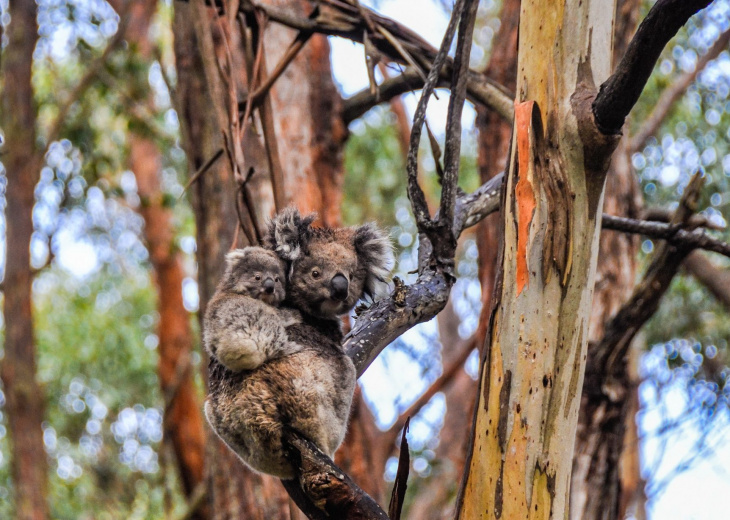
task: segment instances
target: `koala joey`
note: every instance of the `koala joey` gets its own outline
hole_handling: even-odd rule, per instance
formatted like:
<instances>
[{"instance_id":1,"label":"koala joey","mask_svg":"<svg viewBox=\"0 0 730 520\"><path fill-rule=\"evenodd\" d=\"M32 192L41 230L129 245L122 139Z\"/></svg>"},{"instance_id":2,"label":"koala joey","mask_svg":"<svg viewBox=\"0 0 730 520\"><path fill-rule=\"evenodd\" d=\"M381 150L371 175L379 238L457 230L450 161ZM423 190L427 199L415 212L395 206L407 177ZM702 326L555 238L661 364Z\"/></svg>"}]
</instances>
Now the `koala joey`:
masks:
<instances>
[{"instance_id":1,"label":"koala joey","mask_svg":"<svg viewBox=\"0 0 730 520\"><path fill-rule=\"evenodd\" d=\"M342 348L343 335L338 317L352 309L357 301L365 295L372 294L389 273L393 262L392 248L387 234L371 224L350 228L312 228L313 215L302 217L297 210L290 208L279 213L270 223L266 246L286 263L288 273L284 300L281 308L296 312L299 319L287 321L285 327L287 345L281 348L288 353L265 362L253 370L232 371L213 355L209 367L209 393L205 409L209 422L221 438L253 469L287 479L294 478L294 471L283 446L282 435L288 429L295 431L312 441L331 458L344 438L356 377L354 365Z\"/></svg>"},{"instance_id":2,"label":"koala joey","mask_svg":"<svg viewBox=\"0 0 730 520\"><path fill-rule=\"evenodd\" d=\"M301 319L297 312L291 309L277 309L285 295L285 264L274 252L260 247L248 247L232 251L226 255L226 270L215 294L207 307L203 337L206 350L228 369L235 372L254 369L266 361L289 353L296 345L288 342L285 327Z\"/></svg>"}]
</instances>

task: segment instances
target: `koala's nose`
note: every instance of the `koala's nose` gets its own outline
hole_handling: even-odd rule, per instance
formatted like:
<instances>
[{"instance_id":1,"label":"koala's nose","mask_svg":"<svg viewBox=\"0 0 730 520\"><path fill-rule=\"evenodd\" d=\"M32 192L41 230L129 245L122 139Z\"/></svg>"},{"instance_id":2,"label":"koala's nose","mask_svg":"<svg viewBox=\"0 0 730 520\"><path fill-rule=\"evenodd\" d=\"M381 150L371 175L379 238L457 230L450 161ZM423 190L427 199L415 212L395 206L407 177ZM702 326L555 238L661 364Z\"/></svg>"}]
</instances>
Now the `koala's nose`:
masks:
<instances>
[{"instance_id":1,"label":"koala's nose","mask_svg":"<svg viewBox=\"0 0 730 520\"><path fill-rule=\"evenodd\" d=\"M348 291L349 283L346 277L338 273L331 281L331 288L330 292L333 299L340 301L344 301L348 295Z\"/></svg>"},{"instance_id":2,"label":"koala's nose","mask_svg":"<svg viewBox=\"0 0 730 520\"><path fill-rule=\"evenodd\" d=\"M266 293L271 295L274 291L275 287L275 283L273 279L269 278L268 278L263 282L263 287Z\"/></svg>"}]
</instances>

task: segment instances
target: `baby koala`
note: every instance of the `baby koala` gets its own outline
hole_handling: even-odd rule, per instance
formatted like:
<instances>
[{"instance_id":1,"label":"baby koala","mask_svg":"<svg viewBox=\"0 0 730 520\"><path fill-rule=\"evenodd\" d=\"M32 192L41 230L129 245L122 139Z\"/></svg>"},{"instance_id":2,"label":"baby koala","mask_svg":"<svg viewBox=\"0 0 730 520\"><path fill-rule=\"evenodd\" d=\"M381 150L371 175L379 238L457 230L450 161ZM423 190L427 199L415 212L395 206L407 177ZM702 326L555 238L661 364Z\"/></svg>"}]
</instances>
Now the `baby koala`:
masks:
<instances>
[{"instance_id":1,"label":"baby koala","mask_svg":"<svg viewBox=\"0 0 730 520\"><path fill-rule=\"evenodd\" d=\"M210 301L206 311L203 335L204 347L225 367L234 372L256 369L266 361L295 352L296 345L288 341L285 328L300 321L302 317L294 309L277 309L285 296L285 264L274 252L260 247L247 247L229 252L226 256L226 270L214 296Z\"/></svg>"}]
</instances>

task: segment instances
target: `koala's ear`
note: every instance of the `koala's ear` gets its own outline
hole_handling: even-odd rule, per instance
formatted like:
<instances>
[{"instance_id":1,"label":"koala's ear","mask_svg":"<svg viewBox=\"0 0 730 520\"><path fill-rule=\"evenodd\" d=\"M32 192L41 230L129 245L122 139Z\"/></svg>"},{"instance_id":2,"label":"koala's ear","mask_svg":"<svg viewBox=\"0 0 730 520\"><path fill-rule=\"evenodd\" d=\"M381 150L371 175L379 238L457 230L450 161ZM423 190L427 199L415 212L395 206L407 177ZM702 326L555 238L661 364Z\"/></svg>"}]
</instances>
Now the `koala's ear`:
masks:
<instances>
[{"instance_id":1,"label":"koala's ear","mask_svg":"<svg viewBox=\"0 0 730 520\"><path fill-rule=\"evenodd\" d=\"M354 244L359 263L367 268L367 276L365 281L364 292L371 296L376 293L379 285L385 283L394 265L393 247L387 232L379 228L374 223L368 223L355 229Z\"/></svg>"},{"instance_id":2,"label":"koala's ear","mask_svg":"<svg viewBox=\"0 0 730 520\"><path fill-rule=\"evenodd\" d=\"M316 218L316 214L310 214L303 217L295 207L288 207L273 217L268 226L268 234L266 238L266 245L273 250L283 259L292 262L304 255L307 251L309 241L311 237L311 224Z\"/></svg>"},{"instance_id":3,"label":"koala's ear","mask_svg":"<svg viewBox=\"0 0 730 520\"><path fill-rule=\"evenodd\" d=\"M247 247L243 249L235 249L227 253L225 257L226 265L227 268L230 268L235 265L240 261L246 258L250 251L250 247Z\"/></svg>"}]
</instances>

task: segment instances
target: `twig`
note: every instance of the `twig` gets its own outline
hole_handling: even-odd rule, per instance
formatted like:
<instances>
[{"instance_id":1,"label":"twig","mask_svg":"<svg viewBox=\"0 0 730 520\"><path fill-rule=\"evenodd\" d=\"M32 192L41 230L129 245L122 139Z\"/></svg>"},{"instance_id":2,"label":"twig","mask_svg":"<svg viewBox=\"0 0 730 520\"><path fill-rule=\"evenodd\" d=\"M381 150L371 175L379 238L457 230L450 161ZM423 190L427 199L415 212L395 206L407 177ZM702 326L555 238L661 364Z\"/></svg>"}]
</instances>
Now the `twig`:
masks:
<instances>
[{"instance_id":1,"label":"twig","mask_svg":"<svg viewBox=\"0 0 730 520\"><path fill-rule=\"evenodd\" d=\"M702 229L690 231L671 224L632 219L608 215L603 215L603 228L609 230L620 231L644 235L653 238L666 240L673 245L689 249L703 249L715 252L730 257L730 244L710 236Z\"/></svg>"},{"instance_id":2,"label":"twig","mask_svg":"<svg viewBox=\"0 0 730 520\"><path fill-rule=\"evenodd\" d=\"M440 48L434 60L416 109L411 134L406 166L408 178L408 186L407 190L419 232L424 233L429 229L431 224L430 217L424 194L418 183L417 177L418 163L418 153L423 124L425 119L426 110L430 96L434 89L440 72L454 37L461 14L464 8L465 0L457 0Z\"/></svg>"},{"instance_id":3,"label":"twig","mask_svg":"<svg viewBox=\"0 0 730 520\"><path fill-rule=\"evenodd\" d=\"M405 422L402 433L398 466L389 506L389 515L390 520L400 520L403 505L407 488L407 483L410 466L410 457L409 448L406 435L409 429L410 417L408 417Z\"/></svg>"},{"instance_id":4,"label":"twig","mask_svg":"<svg viewBox=\"0 0 730 520\"><path fill-rule=\"evenodd\" d=\"M456 236L453 230L455 200L457 193L461 146L461 123L463 108L466 97L466 81L472 44L472 38L478 4L478 1L472 0L466 4L465 10L460 20L456 51L454 61L454 68L447 116L444 158L444 174L442 184L441 201L437 224L444 232L434 236L430 237L436 255L441 258L448 254L453 260L456 244ZM438 247L444 247L444 251L439 251ZM446 242L442 246L441 241Z\"/></svg>"},{"instance_id":5,"label":"twig","mask_svg":"<svg viewBox=\"0 0 730 520\"><path fill-rule=\"evenodd\" d=\"M636 152L645 144L649 137L655 134L667 116L677 100L695 80L698 75L710 61L714 60L721 52L727 48L730 41L730 28L720 35L711 48L700 58L692 71L683 73L668 87L662 92L651 113L644 121L637 133L630 138L629 148L632 152Z\"/></svg>"},{"instance_id":6,"label":"twig","mask_svg":"<svg viewBox=\"0 0 730 520\"><path fill-rule=\"evenodd\" d=\"M179 198L182 198L185 193L189 188L193 184L206 172L210 169L215 162L222 156L224 151L221 147L217 152L202 165L193 175L185 186Z\"/></svg>"},{"instance_id":7,"label":"twig","mask_svg":"<svg viewBox=\"0 0 730 520\"><path fill-rule=\"evenodd\" d=\"M615 135L620 133L626 117L638 99L664 47L691 16L711 3L712 0L658 0L642 22L629 45L625 54L614 73L602 84L592 106L596 126L604 135Z\"/></svg>"},{"instance_id":8,"label":"twig","mask_svg":"<svg viewBox=\"0 0 730 520\"><path fill-rule=\"evenodd\" d=\"M398 435L405 426L409 417L413 417L417 415L423 407L427 405L436 393L441 391L452 382L457 373L463 369L464 364L476 346L476 336L472 336L454 346L459 353L456 359L444 369L443 373L430 385L428 389L419 396L417 400L410 405L407 410L400 414L396 421L384 434L386 440L381 441L390 446L394 442Z\"/></svg>"}]
</instances>

